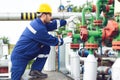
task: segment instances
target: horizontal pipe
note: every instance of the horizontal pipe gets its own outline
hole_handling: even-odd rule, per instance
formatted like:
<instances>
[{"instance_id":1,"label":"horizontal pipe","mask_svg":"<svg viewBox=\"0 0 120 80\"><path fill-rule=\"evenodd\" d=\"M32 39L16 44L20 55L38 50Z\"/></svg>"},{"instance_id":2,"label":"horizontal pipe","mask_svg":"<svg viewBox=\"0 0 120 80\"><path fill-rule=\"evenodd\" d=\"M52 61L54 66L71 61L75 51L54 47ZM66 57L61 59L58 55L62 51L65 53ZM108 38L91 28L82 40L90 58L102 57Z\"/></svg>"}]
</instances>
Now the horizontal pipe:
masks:
<instances>
[{"instance_id":1,"label":"horizontal pipe","mask_svg":"<svg viewBox=\"0 0 120 80\"><path fill-rule=\"evenodd\" d=\"M111 68L106 66L99 66L97 69L98 75L102 75L100 74L106 75L110 75L111 73Z\"/></svg>"},{"instance_id":2,"label":"horizontal pipe","mask_svg":"<svg viewBox=\"0 0 120 80\"><path fill-rule=\"evenodd\" d=\"M37 17L37 14L34 12L27 12L13 13L7 12L5 13L0 13L0 21L15 21L19 20L17 21L22 20L31 20ZM82 13L70 12L60 12L56 13L53 13L52 16L53 19L66 19L70 17L71 16L76 16L81 19L82 15ZM86 18L90 18L91 15L89 13L88 15L87 13ZM95 16L93 17L97 16L93 13L92 15Z\"/></svg>"},{"instance_id":3,"label":"horizontal pipe","mask_svg":"<svg viewBox=\"0 0 120 80\"><path fill-rule=\"evenodd\" d=\"M105 61L110 61L115 62L117 58L115 57L102 57L102 60ZM86 57L80 57L80 61L84 62L86 59ZM96 57L96 59L97 59L97 58Z\"/></svg>"}]
</instances>

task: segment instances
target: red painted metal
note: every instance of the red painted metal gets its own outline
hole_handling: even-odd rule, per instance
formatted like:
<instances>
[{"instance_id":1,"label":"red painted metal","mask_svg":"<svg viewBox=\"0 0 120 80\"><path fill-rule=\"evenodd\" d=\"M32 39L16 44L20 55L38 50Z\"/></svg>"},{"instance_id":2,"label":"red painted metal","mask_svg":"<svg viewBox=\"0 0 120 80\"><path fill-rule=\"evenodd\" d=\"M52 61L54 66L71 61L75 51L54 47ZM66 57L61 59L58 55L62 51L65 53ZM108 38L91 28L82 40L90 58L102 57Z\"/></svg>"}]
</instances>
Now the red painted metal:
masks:
<instances>
[{"instance_id":1,"label":"red painted metal","mask_svg":"<svg viewBox=\"0 0 120 80\"><path fill-rule=\"evenodd\" d=\"M118 23L117 22L113 20L109 20L107 26L106 27L102 29L102 34L103 32L102 37L103 42L105 39L109 39L115 37L113 36L117 35L118 31Z\"/></svg>"},{"instance_id":2,"label":"red painted metal","mask_svg":"<svg viewBox=\"0 0 120 80\"><path fill-rule=\"evenodd\" d=\"M81 40L85 42L86 40L87 42L88 36L87 26L81 26L80 32L80 36Z\"/></svg>"},{"instance_id":3,"label":"red painted metal","mask_svg":"<svg viewBox=\"0 0 120 80\"><path fill-rule=\"evenodd\" d=\"M85 48L88 49L97 49L98 48L98 44L92 43L85 43Z\"/></svg>"},{"instance_id":4,"label":"red painted metal","mask_svg":"<svg viewBox=\"0 0 120 80\"><path fill-rule=\"evenodd\" d=\"M79 49L79 44L70 44L70 48L73 49Z\"/></svg>"}]
</instances>

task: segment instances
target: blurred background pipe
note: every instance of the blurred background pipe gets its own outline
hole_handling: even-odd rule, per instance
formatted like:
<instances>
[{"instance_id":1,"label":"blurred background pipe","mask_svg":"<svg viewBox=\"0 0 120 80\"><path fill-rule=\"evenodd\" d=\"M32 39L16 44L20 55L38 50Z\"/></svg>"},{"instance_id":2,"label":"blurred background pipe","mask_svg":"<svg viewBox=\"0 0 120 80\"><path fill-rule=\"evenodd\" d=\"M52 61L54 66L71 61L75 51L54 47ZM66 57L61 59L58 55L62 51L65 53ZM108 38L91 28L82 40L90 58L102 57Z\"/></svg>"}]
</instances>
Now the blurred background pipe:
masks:
<instances>
[{"instance_id":1,"label":"blurred background pipe","mask_svg":"<svg viewBox=\"0 0 120 80\"><path fill-rule=\"evenodd\" d=\"M14 13L6 12L8 13L0 13L0 21L11 21L9 20L13 21L12 20L14 21L19 20L17 21L22 20L31 20L37 17L37 14L34 12L26 12L16 13L18 12ZM59 12L57 13L53 13L52 15L53 19L66 19L70 17L71 16L79 16L77 17L81 19L82 15L82 13L70 12ZM87 18L91 17L91 14L87 14L86 17ZM96 15L93 13L92 15L95 17Z\"/></svg>"}]
</instances>

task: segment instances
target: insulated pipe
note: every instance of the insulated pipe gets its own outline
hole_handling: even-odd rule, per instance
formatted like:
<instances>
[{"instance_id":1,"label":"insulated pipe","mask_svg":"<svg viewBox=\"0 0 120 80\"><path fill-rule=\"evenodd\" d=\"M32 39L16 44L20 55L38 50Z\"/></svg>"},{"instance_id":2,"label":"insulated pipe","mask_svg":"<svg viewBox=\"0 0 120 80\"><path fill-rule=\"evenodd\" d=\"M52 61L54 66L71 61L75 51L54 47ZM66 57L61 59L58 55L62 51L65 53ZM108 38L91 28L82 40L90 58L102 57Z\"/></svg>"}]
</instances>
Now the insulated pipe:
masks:
<instances>
[{"instance_id":1,"label":"insulated pipe","mask_svg":"<svg viewBox=\"0 0 120 80\"><path fill-rule=\"evenodd\" d=\"M70 44L68 43L69 44L65 44L65 66L68 72L71 72L70 65L70 52L71 54Z\"/></svg>"},{"instance_id":2,"label":"insulated pipe","mask_svg":"<svg viewBox=\"0 0 120 80\"><path fill-rule=\"evenodd\" d=\"M55 59L56 53L55 48L56 47L52 46L51 47L50 53L46 61L44 68L45 71L55 71L56 70L55 65ZM55 36L55 33L54 32L50 32L51 35Z\"/></svg>"},{"instance_id":3,"label":"insulated pipe","mask_svg":"<svg viewBox=\"0 0 120 80\"><path fill-rule=\"evenodd\" d=\"M120 32L117 37L117 39L116 37L112 43L112 46L113 50L117 50L118 52L118 57L112 66L112 80L120 80L120 73L119 75L120 71ZM119 27L119 32L120 30L120 25Z\"/></svg>"},{"instance_id":4,"label":"insulated pipe","mask_svg":"<svg viewBox=\"0 0 120 80\"><path fill-rule=\"evenodd\" d=\"M22 20L31 20L37 17L37 14L34 12L26 12L16 13L12 13L6 12L8 13L0 13L0 21L11 21L9 20L13 21L11 20L15 21L19 20L17 21ZM53 13L52 16L54 20L55 18L58 19L66 19L70 17L71 16L79 16L77 17L81 19L82 15L82 13L70 12L59 12L57 13ZM85 16L87 17L85 18L88 18L92 16L89 14ZM93 13L92 14L95 18L96 15Z\"/></svg>"},{"instance_id":5,"label":"insulated pipe","mask_svg":"<svg viewBox=\"0 0 120 80\"><path fill-rule=\"evenodd\" d=\"M74 51L72 52L71 53L70 58L71 66L70 64L71 68L71 76L72 76L74 80L80 80L80 60L78 54Z\"/></svg>"},{"instance_id":6,"label":"insulated pipe","mask_svg":"<svg viewBox=\"0 0 120 80\"><path fill-rule=\"evenodd\" d=\"M97 76L97 61L94 55L90 53L87 57L84 62L84 69L83 80L96 80Z\"/></svg>"},{"instance_id":7,"label":"insulated pipe","mask_svg":"<svg viewBox=\"0 0 120 80\"><path fill-rule=\"evenodd\" d=\"M111 73L111 68L106 66L99 66L97 69L98 75L102 75L100 74L106 75L110 75Z\"/></svg>"},{"instance_id":8,"label":"insulated pipe","mask_svg":"<svg viewBox=\"0 0 120 80\"><path fill-rule=\"evenodd\" d=\"M118 57L112 66L112 80L120 80L120 51L118 51Z\"/></svg>"},{"instance_id":9,"label":"insulated pipe","mask_svg":"<svg viewBox=\"0 0 120 80\"><path fill-rule=\"evenodd\" d=\"M55 55L56 57L55 47L51 46L50 54L49 55L47 59L44 67L44 71L55 71L56 70L55 65Z\"/></svg>"}]
</instances>

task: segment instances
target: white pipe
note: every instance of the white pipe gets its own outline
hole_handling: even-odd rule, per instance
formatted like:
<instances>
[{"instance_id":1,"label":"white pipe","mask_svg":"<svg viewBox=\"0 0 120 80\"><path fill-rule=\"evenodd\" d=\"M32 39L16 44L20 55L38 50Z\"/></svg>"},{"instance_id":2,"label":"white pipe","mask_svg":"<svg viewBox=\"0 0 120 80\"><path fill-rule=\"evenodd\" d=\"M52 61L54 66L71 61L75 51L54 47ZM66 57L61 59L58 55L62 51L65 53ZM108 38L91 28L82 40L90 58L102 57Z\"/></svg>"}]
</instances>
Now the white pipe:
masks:
<instances>
[{"instance_id":1,"label":"white pipe","mask_svg":"<svg viewBox=\"0 0 120 80\"><path fill-rule=\"evenodd\" d=\"M80 80L80 60L78 55L77 52L71 52L71 57L70 55L71 60L70 58L71 66L71 76L72 76L74 80Z\"/></svg>"},{"instance_id":2,"label":"white pipe","mask_svg":"<svg viewBox=\"0 0 120 80\"><path fill-rule=\"evenodd\" d=\"M112 66L112 80L120 80L120 58L117 58L117 59Z\"/></svg>"},{"instance_id":3,"label":"white pipe","mask_svg":"<svg viewBox=\"0 0 120 80\"><path fill-rule=\"evenodd\" d=\"M59 46L59 50L58 57L59 61L58 59L58 70L59 70L64 73L65 73L69 72L66 70L65 63L65 44L61 45L63 46Z\"/></svg>"},{"instance_id":4,"label":"white pipe","mask_svg":"<svg viewBox=\"0 0 120 80\"><path fill-rule=\"evenodd\" d=\"M8 55L8 61L9 59L8 64L8 78L11 79L11 65L12 67L11 58L10 60L11 55Z\"/></svg>"},{"instance_id":5,"label":"white pipe","mask_svg":"<svg viewBox=\"0 0 120 80\"><path fill-rule=\"evenodd\" d=\"M0 20L21 20L21 13L0 13Z\"/></svg>"},{"instance_id":6,"label":"white pipe","mask_svg":"<svg viewBox=\"0 0 120 80\"><path fill-rule=\"evenodd\" d=\"M3 55L8 55L8 44L4 44L3 47Z\"/></svg>"},{"instance_id":7,"label":"white pipe","mask_svg":"<svg viewBox=\"0 0 120 80\"><path fill-rule=\"evenodd\" d=\"M22 13L16 13L18 12L14 13L6 12L8 13L0 13L0 21L7 20L7 21L14 20L31 20L35 18L36 17L36 13L32 12L22 12L24 13L20 12ZM81 19L82 17L82 13L74 12L57 12L59 13L54 13L52 14L53 20L55 18L62 19L66 19L70 17L71 16L79 16L77 17ZM89 14L87 16L86 14L86 19L92 16ZM94 12L93 15L94 16L96 16Z\"/></svg>"},{"instance_id":8,"label":"white pipe","mask_svg":"<svg viewBox=\"0 0 120 80\"><path fill-rule=\"evenodd\" d=\"M80 80L80 59L76 51L75 53L74 51L70 49L70 43L69 43L67 44L66 45L65 50L66 48L65 53L65 61L66 65L65 63L66 68L70 74L71 77L75 80Z\"/></svg>"},{"instance_id":9,"label":"white pipe","mask_svg":"<svg viewBox=\"0 0 120 80\"><path fill-rule=\"evenodd\" d=\"M55 47L53 46L51 46L51 49L48 57L45 64L44 69L46 71L55 71L56 70L55 65L55 58L56 54ZM51 35L55 35L55 33L54 32L50 32Z\"/></svg>"},{"instance_id":10,"label":"white pipe","mask_svg":"<svg viewBox=\"0 0 120 80\"><path fill-rule=\"evenodd\" d=\"M84 62L84 69L83 80L96 80L97 76L97 61L94 55L93 54L89 54Z\"/></svg>"},{"instance_id":11,"label":"white pipe","mask_svg":"<svg viewBox=\"0 0 120 80\"><path fill-rule=\"evenodd\" d=\"M0 39L0 58L4 57L3 56L3 40Z\"/></svg>"},{"instance_id":12,"label":"white pipe","mask_svg":"<svg viewBox=\"0 0 120 80\"><path fill-rule=\"evenodd\" d=\"M56 55L55 51L55 47L53 46L51 46L51 50L47 59L44 67L44 71L55 71L56 70L55 65L55 55Z\"/></svg>"},{"instance_id":13,"label":"white pipe","mask_svg":"<svg viewBox=\"0 0 120 80\"><path fill-rule=\"evenodd\" d=\"M100 66L97 68L98 74L98 75L105 74L105 75L109 75L110 73L111 68L107 66Z\"/></svg>"},{"instance_id":14,"label":"white pipe","mask_svg":"<svg viewBox=\"0 0 120 80\"><path fill-rule=\"evenodd\" d=\"M77 17L81 19L82 17L82 13L78 12L59 12L57 13L53 13L53 16L51 17L55 18L66 19L70 17L71 16L79 16ZM87 14L86 17L87 18L91 17L91 15L89 14ZM95 13L92 13L93 16L96 16Z\"/></svg>"},{"instance_id":15,"label":"white pipe","mask_svg":"<svg viewBox=\"0 0 120 80\"><path fill-rule=\"evenodd\" d=\"M66 65L65 63L66 69L70 72L71 72L70 65L70 51L71 53L70 48L70 44L66 44L65 47L66 51L65 49L65 61Z\"/></svg>"},{"instance_id":16,"label":"white pipe","mask_svg":"<svg viewBox=\"0 0 120 80\"><path fill-rule=\"evenodd\" d=\"M114 12L115 13L119 13L120 11L120 9L118 9L120 6L120 2L118 0L114 0L115 2L114 9L115 7Z\"/></svg>"}]
</instances>

